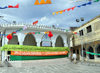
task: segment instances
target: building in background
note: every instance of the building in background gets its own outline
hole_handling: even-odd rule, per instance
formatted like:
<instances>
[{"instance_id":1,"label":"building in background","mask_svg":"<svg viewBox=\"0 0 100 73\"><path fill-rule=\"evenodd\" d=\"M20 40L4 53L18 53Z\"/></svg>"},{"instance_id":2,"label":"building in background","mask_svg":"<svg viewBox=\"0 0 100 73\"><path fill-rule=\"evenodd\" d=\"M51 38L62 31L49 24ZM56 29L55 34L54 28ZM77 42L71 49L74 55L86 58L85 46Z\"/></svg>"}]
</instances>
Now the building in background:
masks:
<instances>
[{"instance_id":1,"label":"building in background","mask_svg":"<svg viewBox=\"0 0 100 73\"><path fill-rule=\"evenodd\" d=\"M88 22L84 24L80 27L76 29L73 31L72 32L76 33L72 35L71 38L70 43L71 43L70 47L71 45L71 53L75 53L74 52L77 54L77 58L78 60L82 60L96 62L100 62L100 16L98 16ZM82 56L83 54L83 58Z\"/></svg>"}]
</instances>

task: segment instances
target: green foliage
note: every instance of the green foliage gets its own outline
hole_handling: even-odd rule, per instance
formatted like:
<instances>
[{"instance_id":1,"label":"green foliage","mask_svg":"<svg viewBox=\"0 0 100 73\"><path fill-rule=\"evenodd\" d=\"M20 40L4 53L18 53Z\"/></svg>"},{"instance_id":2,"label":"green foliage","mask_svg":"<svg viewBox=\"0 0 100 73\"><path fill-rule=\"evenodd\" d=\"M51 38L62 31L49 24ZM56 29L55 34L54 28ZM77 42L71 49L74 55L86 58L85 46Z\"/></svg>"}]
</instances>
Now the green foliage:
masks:
<instances>
[{"instance_id":1,"label":"green foliage","mask_svg":"<svg viewBox=\"0 0 100 73\"><path fill-rule=\"evenodd\" d=\"M41 47L33 46L19 45L3 45L5 46L1 47L1 51L27 51L40 52L47 52L60 51L69 51L69 48L67 47Z\"/></svg>"}]
</instances>

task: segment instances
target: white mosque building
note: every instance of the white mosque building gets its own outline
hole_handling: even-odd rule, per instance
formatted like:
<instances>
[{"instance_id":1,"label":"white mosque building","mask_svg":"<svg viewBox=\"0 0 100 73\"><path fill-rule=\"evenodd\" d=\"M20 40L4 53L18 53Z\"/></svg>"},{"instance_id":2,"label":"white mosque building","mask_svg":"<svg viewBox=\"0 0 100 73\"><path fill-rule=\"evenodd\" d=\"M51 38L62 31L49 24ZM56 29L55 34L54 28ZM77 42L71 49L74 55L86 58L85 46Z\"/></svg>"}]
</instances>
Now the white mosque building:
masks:
<instances>
[{"instance_id":1,"label":"white mosque building","mask_svg":"<svg viewBox=\"0 0 100 73\"><path fill-rule=\"evenodd\" d=\"M46 46L50 47L48 46L53 47L68 47L69 45L69 40L68 40L70 36L70 33L69 32L65 32L67 31L59 28L56 28L48 26L40 26L34 25L36 26L30 25L26 24L28 25L23 24L19 25L20 24L13 24L5 25L7 24L2 24L0 27L0 33L3 34L9 34L19 29L25 27L23 26L27 26L27 29L25 30L20 31L13 35L13 37L9 42L6 36L5 38L3 35L3 37L0 41L0 46L2 46L6 44L13 44L24 45L39 46ZM50 38L52 39L48 38L48 36L46 37L45 32L49 32L47 31L51 31L53 35L54 36ZM27 34L25 33L29 33L31 32L37 32L37 34ZM2 52L2 60L4 57L4 52ZM44 39L47 38L49 39L46 40Z\"/></svg>"}]
</instances>

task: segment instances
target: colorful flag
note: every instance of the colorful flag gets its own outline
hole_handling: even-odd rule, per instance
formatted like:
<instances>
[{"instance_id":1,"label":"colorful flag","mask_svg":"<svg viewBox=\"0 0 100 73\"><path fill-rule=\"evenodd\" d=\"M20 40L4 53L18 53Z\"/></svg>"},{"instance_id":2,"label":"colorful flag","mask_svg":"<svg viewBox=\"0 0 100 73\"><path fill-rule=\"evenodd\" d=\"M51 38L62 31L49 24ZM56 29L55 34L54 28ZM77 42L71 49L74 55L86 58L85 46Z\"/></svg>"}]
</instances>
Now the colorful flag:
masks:
<instances>
[{"instance_id":1,"label":"colorful flag","mask_svg":"<svg viewBox=\"0 0 100 73\"><path fill-rule=\"evenodd\" d=\"M0 7L0 9L5 9L9 7L6 6L4 7Z\"/></svg>"},{"instance_id":2,"label":"colorful flag","mask_svg":"<svg viewBox=\"0 0 100 73\"><path fill-rule=\"evenodd\" d=\"M33 22L33 26L34 25L38 23L38 19L37 21Z\"/></svg>"},{"instance_id":3,"label":"colorful flag","mask_svg":"<svg viewBox=\"0 0 100 73\"><path fill-rule=\"evenodd\" d=\"M9 5L8 8L19 8L19 4L18 4L15 6Z\"/></svg>"}]
</instances>

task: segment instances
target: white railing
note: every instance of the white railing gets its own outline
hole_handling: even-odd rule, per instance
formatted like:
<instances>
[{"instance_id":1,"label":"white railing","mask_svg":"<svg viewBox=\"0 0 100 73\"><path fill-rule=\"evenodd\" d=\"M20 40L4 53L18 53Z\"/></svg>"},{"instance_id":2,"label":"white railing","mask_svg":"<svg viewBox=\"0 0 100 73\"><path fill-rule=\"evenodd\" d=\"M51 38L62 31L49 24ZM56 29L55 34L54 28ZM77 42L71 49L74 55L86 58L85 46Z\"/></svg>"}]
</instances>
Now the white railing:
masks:
<instances>
[{"instance_id":1,"label":"white railing","mask_svg":"<svg viewBox=\"0 0 100 73\"><path fill-rule=\"evenodd\" d=\"M1 27L22 27L26 25L27 27L32 28L45 29L49 29L59 31L65 32L67 31L60 28L54 28L50 26L42 25L33 25L25 24L21 23L23 24L0 24Z\"/></svg>"}]
</instances>

